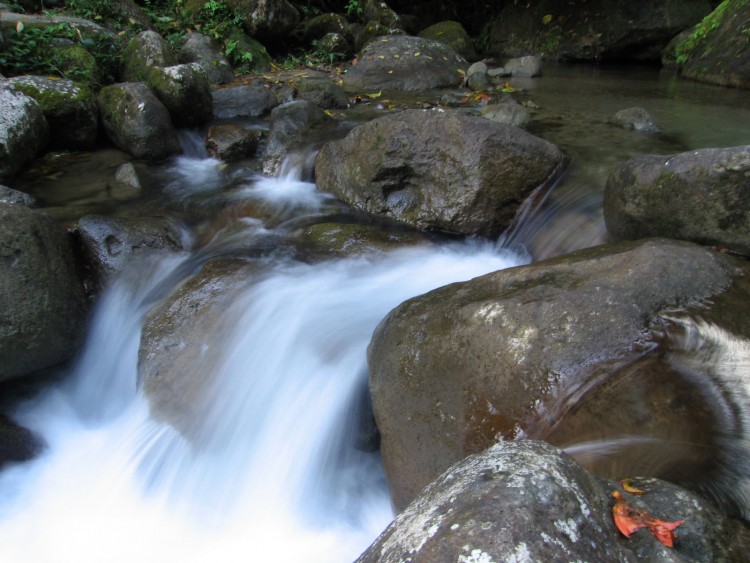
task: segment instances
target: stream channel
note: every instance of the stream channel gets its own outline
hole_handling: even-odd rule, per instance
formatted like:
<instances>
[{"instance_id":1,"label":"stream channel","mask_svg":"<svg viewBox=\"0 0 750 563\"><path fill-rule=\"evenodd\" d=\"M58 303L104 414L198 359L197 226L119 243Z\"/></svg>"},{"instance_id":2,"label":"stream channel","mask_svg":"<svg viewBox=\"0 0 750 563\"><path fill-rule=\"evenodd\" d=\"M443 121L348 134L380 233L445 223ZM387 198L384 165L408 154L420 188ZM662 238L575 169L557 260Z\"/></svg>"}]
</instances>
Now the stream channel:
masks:
<instances>
[{"instance_id":1,"label":"stream channel","mask_svg":"<svg viewBox=\"0 0 750 563\"><path fill-rule=\"evenodd\" d=\"M48 170L28 175L18 187L34 194L43 209L66 224L86 213L168 216L180 225L190 252L134 263L103 291L92 314L87 340L77 359L42 390L17 402L12 413L17 421L42 436L48 447L38 459L4 469L0 477L0 562L266 561L353 562L394 517L377 453L359 448L362 421L368 417L366 349L375 326L390 310L408 298L456 281L607 241L600 208L606 175L619 163L638 154L669 154L697 148L750 144L750 95L745 92L693 83L650 69L583 67L547 68L542 79L512 80L521 97L537 105L530 131L560 146L570 160L566 175L545 200L499 241L437 241L361 256L322 259L273 247L287 229L333 217L357 220L355 215L310 183L310 154L274 178L263 178L251 163L220 164L194 146L167 164L141 168L154 186L137 195L102 181L128 158L111 149L67 159L62 166L47 158ZM138 349L144 316L209 258L240 255L263 263L265 274L248 280L215 334L204 335L209 359L195 368L212 372L213 382L190 440L150 415L148 402L138 388ZM618 110L637 105L648 109L662 134L645 136L607 123ZM270 209L261 220L225 213L246 205ZM336 113L352 126L365 114L357 107ZM184 133L185 144L195 144L195 134Z\"/></svg>"}]
</instances>

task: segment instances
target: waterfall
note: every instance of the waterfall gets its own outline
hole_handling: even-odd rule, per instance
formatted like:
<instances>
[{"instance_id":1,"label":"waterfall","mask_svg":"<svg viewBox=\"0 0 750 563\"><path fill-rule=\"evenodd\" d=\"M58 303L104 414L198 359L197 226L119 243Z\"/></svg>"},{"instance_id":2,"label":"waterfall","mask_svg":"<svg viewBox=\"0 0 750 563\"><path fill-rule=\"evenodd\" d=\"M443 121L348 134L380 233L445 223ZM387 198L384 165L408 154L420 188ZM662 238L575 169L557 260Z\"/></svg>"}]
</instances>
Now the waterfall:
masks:
<instances>
[{"instance_id":1,"label":"waterfall","mask_svg":"<svg viewBox=\"0 0 750 563\"><path fill-rule=\"evenodd\" d=\"M218 253L226 240L194 254L133 265L100 297L83 351L63 382L18 408L13 417L43 437L48 446L39 459L0 472L0 560L16 562L255 561L351 562L372 542L393 516L377 453L358 446L357 435L367 417L366 349L377 322L402 301L437 287L517 264L520 259L489 244L471 243L406 248L375 257L337 259L309 265L287 259L272 265L270 273L243 289L216 335L206 334L206 345L222 345L210 367L216 383L207 392L194 435L188 440L169 425L151 417L147 399L137 389L137 359L142 322L156 299L168 294L209 255ZM293 177L248 179L231 197L265 198L284 212L312 213L331 200ZM203 169L214 175L214 163L203 161Z\"/></svg>"}]
</instances>

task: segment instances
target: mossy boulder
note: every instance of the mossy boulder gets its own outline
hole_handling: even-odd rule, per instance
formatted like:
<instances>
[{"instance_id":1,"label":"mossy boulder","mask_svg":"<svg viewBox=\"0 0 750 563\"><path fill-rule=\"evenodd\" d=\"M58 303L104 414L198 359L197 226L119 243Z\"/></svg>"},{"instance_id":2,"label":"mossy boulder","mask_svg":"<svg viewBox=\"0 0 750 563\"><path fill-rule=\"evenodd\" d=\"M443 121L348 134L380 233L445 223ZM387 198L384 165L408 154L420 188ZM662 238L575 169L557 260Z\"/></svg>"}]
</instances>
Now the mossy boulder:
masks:
<instances>
[{"instance_id":1,"label":"mossy boulder","mask_svg":"<svg viewBox=\"0 0 750 563\"><path fill-rule=\"evenodd\" d=\"M297 93L297 97L311 102L321 108L346 108L349 104L349 99L344 90L324 74L308 74L292 81Z\"/></svg>"},{"instance_id":2,"label":"mossy boulder","mask_svg":"<svg viewBox=\"0 0 750 563\"><path fill-rule=\"evenodd\" d=\"M105 69L101 68L93 54L81 45L75 44L55 47L55 58L63 75L92 89L98 87L105 79Z\"/></svg>"},{"instance_id":3,"label":"mossy boulder","mask_svg":"<svg viewBox=\"0 0 750 563\"><path fill-rule=\"evenodd\" d=\"M457 53L469 61L475 61L478 57L472 41L470 37L464 28L459 22L453 21L444 21L425 28L419 33L419 37L438 41L445 44L451 48Z\"/></svg>"},{"instance_id":4,"label":"mossy boulder","mask_svg":"<svg viewBox=\"0 0 750 563\"><path fill-rule=\"evenodd\" d=\"M202 125L211 120L213 116L213 101L210 83L202 67L196 63L191 63L165 67L154 67L148 73L146 82L149 87L168 110L174 124L179 127L194 127Z\"/></svg>"},{"instance_id":5,"label":"mossy boulder","mask_svg":"<svg viewBox=\"0 0 750 563\"><path fill-rule=\"evenodd\" d=\"M146 80L149 72L154 67L167 67L179 64L169 45L159 34L153 31L144 31L132 38L123 51L121 57L120 79L124 82L140 82Z\"/></svg>"},{"instance_id":6,"label":"mossy boulder","mask_svg":"<svg viewBox=\"0 0 750 563\"><path fill-rule=\"evenodd\" d=\"M227 0L226 4L238 15L242 18L244 30L251 36L261 41L278 44L283 44L285 38L293 31L300 21L300 15L297 9L287 0Z\"/></svg>"},{"instance_id":7,"label":"mossy boulder","mask_svg":"<svg viewBox=\"0 0 750 563\"><path fill-rule=\"evenodd\" d=\"M723 246L750 256L750 145L719 149L701 149L669 156L641 156L628 160L611 173L606 184L604 202L604 216L610 236L613 240L628 240L657 236L686 240L704 244Z\"/></svg>"},{"instance_id":8,"label":"mossy boulder","mask_svg":"<svg viewBox=\"0 0 750 563\"><path fill-rule=\"evenodd\" d=\"M97 99L103 126L109 138L122 150L140 159L151 160L160 160L179 153L181 149L177 134L167 109L156 97L144 82L119 84L108 86L101 90Z\"/></svg>"},{"instance_id":9,"label":"mossy boulder","mask_svg":"<svg viewBox=\"0 0 750 563\"><path fill-rule=\"evenodd\" d=\"M271 69L271 57L263 44L239 30L235 30L230 35L226 42L226 49L238 73L245 73L253 71L258 72L263 72Z\"/></svg>"},{"instance_id":10,"label":"mossy boulder","mask_svg":"<svg viewBox=\"0 0 750 563\"><path fill-rule=\"evenodd\" d=\"M667 65L676 65L684 77L714 84L750 89L750 3L745 0L724 0L712 13L708 15L698 24L674 38L664 51L663 62Z\"/></svg>"},{"instance_id":11,"label":"mossy boulder","mask_svg":"<svg viewBox=\"0 0 750 563\"><path fill-rule=\"evenodd\" d=\"M324 13L316 16L306 21L301 24L301 35L303 40L308 44L320 40L326 35L330 33L336 33L345 37L349 35L351 27L348 21L343 15L334 13Z\"/></svg>"},{"instance_id":12,"label":"mossy boulder","mask_svg":"<svg viewBox=\"0 0 750 563\"><path fill-rule=\"evenodd\" d=\"M224 84L232 81L234 77L231 64L223 54L220 45L210 37L200 33L193 32L188 34L185 42L180 49L178 54L180 63L190 63L194 62L200 65L204 70L209 80L213 84Z\"/></svg>"},{"instance_id":13,"label":"mossy boulder","mask_svg":"<svg viewBox=\"0 0 750 563\"><path fill-rule=\"evenodd\" d=\"M34 99L22 93L5 88L0 88L0 181L6 181L11 179L37 156L47 144L49 137L49 126L39 105Z\"/></svg>"},{"instance_id":14,"label":"mossy boulder","mask_svg":"<svg viewBox=\"0 0 750 563\"><path fill-rule=\"evenodd\" d=\"M56 79L39 76L23 76L9 79L6 83L8 88L28 95L38 103L50 127L50 147L58 149L83 150L93 149L96 143L98 130L98 109L94 93L85 85L66 79Z\"/></svg>"}]
</instances>

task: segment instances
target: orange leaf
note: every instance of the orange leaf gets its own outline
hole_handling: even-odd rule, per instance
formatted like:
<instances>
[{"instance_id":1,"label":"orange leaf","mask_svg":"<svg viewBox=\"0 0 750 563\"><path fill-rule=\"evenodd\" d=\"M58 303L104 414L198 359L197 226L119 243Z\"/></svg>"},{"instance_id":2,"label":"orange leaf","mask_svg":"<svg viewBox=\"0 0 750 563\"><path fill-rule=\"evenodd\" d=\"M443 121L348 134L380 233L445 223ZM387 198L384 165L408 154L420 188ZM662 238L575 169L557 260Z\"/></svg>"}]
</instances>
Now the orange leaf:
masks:
<instances>
[{"instance_id":1,"label":"orange leaf","mask_svg":"<svg viewBox=\"0 0 750 563\"><path fill-rule=\"evenodd\" d=\"M646 512L631 506L622 496L619 491L614 491L612 495L616 500L615 504L612 509L614 522L619 531L626 537L628 537L642 528L648 528L649 532L667 547L673 547L675 535L673 531L679 526L683 524L684 520L673 522L667 522L652 517Z\"/></svg>"}]
</instances>

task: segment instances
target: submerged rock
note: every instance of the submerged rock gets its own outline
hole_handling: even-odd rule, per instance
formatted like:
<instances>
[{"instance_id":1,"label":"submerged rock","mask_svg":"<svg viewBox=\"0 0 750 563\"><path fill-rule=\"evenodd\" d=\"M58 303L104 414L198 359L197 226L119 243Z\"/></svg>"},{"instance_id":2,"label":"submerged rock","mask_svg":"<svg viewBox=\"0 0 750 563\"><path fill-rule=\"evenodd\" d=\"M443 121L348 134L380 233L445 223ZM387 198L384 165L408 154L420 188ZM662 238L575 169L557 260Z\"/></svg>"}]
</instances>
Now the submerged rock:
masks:
<instances>
[{"instance_id":1,"label":"submerged rock","mask_svg":"<svg viewBox=\"0 0 750 563\"><path fill-rule=\"evenodd\" d=\"M634 107L618 111L612 118L612 123L621 127L645 133L658 133L659 130L650 114L645 108L639 107Z\"/></svg>"},{"instance_id":2,"label":"submerged rock","mask_svg":"<svg viewBox=\"0 0 750 563\"><path fill-rule=\"evenodd\" d=\"M621 165L610 174L605 188L604 215L609 234L615 240L628 240L657 236L693 241L697 243L724 246L744 254L750 254L750 186L747 179L750 174L750 145L718 149L701 149L669 156L642 156L631 159Z\"/></svg>"},{"instance_id":3,"label":"submerged rock","mask_svg":"<svg viewBox=\"0 0 750 563\"><path fill-rule=\"evenodd\" d=\"M325 144L316 158L315 170L318 186L357 208L374 215L385 216L421 229L495 237L509 224L522 200L556 173L563 162L563 155L556 146L519 129L457 111L408 110L371 121L352 130L344 139Z\"/></svg>"},{"instance_id":4,"label":"submerged rock","mask_svg":"<svg viewBox=\"0 0 750 563\"><path fill-rule=\"evenodd\" d=\"M730 286L734 262L726 256L692 244L658 239L641 242L597 247L529 265L505 270L444 287L407 301L391 312L375 330L368 352L371 391L376 422L381 433L383 463L397 509L405 507L423 487L453 463L502 439L515 439L531 429L547 410L547 402L591 373L634 355L650 324L665 308L681 306L717 294Z\"/></svg>"}]
</instances>

